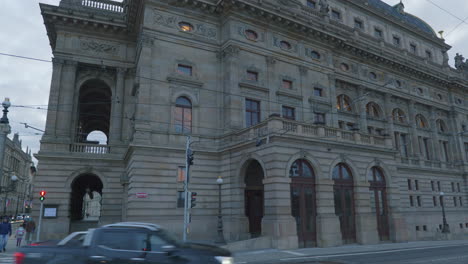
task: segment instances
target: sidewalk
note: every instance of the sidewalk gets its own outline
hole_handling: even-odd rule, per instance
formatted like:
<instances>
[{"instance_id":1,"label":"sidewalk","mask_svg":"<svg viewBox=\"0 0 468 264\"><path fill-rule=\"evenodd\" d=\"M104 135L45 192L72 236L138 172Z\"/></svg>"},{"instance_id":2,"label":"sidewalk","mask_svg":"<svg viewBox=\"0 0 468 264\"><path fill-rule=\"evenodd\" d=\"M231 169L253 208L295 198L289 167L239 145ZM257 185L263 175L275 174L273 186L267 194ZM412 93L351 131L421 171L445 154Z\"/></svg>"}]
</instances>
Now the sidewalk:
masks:
<instances>
[{"instance_id":1,"label":"sidewalk","mask_svg":"<svg viewBox=\"0 0 468 264\"><path fill-rule=\"evenodd\" d=\"M15 235L17 227L18 229L19 224L14 224L16 223L12 224L12 234L9 238L6 248L6 252L0 252L0 257L11 256L14 254L17 248L16 245L16 240ZM22 245L26 245L26 243L24 239L23 238Z\"/></svg>"},{"instance_id":2,"label":"sidewalk","mask_svg":"<svg viewBox=\"0 0 468 264\"><path fill-rule=\"evenodd\" d=\"M421 248L434 248L455 246L464 245L468 246L468 240L452 240L448 241L423 241L400 243L384 243L373 245L349 245L326 248L305 248L293 250L285 250L269 249L263 250L238 252L234 253L234 259L236 264L255 263L261 262L276 263L287 263L296 262L311 257L323 257L336 255L357 254L361 253L410 250L415 250Z\"/></svg>"}]
</instances>

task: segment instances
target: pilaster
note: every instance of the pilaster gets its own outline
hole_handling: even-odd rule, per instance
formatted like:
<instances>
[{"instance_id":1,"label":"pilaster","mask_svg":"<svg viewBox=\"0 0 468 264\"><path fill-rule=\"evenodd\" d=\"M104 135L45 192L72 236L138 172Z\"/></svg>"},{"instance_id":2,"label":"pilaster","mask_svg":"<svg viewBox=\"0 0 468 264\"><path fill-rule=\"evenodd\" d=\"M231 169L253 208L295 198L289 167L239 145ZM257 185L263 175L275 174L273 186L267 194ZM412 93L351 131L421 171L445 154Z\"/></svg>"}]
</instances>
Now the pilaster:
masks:
<instances>
[{"instance_id":1,"label":"pilaster","mask_svg":"<svg viewBox=\"0 0 468 264\"><path fill-rule=\"evenodd\" d=\"M76 87L76 78L78 62L70 60L66 60L63 69L63 77L60 81L60 88L58 108L58 116L56 124L56 135L60 138L65 142L70 142L72 133L75 128L71 123L73 119L74 111L74 103Z\"/></svg>"},{"instance_id":2,"label":"pilaster","mask_svg":"<svg viewBox=\"0 0 468 264\"><path fill-rule=\"evenodd\" d=\"M65 63L65 60L57 58L52 59L53 64L53 68L51 82L50 90L48 107L46 123L45 132L43 138L46 141L56 136L56 128L58 116L58 112L60 91L62 74L62 70Z\"/></svg>"}]
</instances>

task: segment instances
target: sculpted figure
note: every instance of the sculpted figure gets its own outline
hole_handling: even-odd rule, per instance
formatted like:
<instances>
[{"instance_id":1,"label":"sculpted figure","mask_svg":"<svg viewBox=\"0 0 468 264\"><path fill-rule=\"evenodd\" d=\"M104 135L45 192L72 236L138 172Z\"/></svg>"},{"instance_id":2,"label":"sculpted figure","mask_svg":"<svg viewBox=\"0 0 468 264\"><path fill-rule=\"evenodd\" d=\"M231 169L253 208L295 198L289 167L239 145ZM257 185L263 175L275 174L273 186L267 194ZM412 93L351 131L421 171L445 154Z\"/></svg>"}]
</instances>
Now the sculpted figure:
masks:
<instances>
[{"instance_id":1,"label":"sculpted figure","mask_svg":"<svg viewBox=\"0 0 468 264\"><path fill-rule=\"evenodd\" d=\"M329 5L328 0L320 0L318 4L319 5L319 9L320 13L324 14L324 15L329 13Z\"/></svg>"}]
</instances>

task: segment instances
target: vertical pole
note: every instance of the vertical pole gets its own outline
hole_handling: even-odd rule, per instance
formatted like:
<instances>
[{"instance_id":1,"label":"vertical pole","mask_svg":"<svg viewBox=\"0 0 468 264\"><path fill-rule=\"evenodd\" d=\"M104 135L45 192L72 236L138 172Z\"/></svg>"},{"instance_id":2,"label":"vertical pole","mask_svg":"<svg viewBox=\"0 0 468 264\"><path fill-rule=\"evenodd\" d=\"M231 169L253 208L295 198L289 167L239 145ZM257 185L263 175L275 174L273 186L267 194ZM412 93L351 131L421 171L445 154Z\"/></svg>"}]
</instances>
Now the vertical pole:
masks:
<instances>
[{"instance_id":1,"label":"vertical pole","mask_svg":"<svg viewBox=\"0 0 468 264\"><path fill-rule=\"evenodd\" d=\"M43 209L43 202L41 201L40 211L39 220L38 226L37 233L36 241L39 242L40 240L40 234L42 221Z\"/></svg>"},{"instance_id":2,"label":"vertical pole","mask_svg":"<svg viewBox=\"0 0 468 264\"><path fill-rule=\"evenodd\" d=\"M190 136L187 136L186 149L185 159L186 159L185 173L184 186L184 198L185 196L184 205L184 218L183 241L186 242L187 238L187 233L189 217L188 199L189 199L188 195L189 173L189 166L188 157L190 145Z\"/></svg>"},{"instance_id":3,"label":"vertical pole","mask_svg":"<svg viewBox=\"0 0 468 264\"><path fill-rule=\"evenodd\" d=\"M216 242L220 244L225 244L225 241L223 233L223 225L222 216L221 197L221 183L218 183L218 189L219 187L218 196L218 223L217 228L218 234Z\"/></svg>"}]
</instances>

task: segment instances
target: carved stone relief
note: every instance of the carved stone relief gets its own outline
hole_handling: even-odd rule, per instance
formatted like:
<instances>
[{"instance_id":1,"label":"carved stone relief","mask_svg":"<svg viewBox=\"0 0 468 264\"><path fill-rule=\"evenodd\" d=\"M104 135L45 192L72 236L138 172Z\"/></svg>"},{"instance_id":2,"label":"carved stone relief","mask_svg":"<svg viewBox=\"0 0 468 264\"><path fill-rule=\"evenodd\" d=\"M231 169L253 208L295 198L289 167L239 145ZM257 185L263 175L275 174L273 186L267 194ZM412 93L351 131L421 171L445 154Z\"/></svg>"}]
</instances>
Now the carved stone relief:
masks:
<instances>
[{"instance_id":1,"label":"carved stone relief","mask_svg":"<svg viewBox=\"0 0 468 264\"><path fill-rule=\"evenodd\" d=\"M183 21L192 23L194 26L193 32L184 32L187 33L191 33L195 35L202 36L211 39L217 39L217 28L198 22L194 22L190 20L181 18L177 16L170 16L161 14L156 8L153 12L153 22L154 24L177 30L180 30L178 24L178 23Z\"/></svg>"},{"instance_id":2,"label":"carved stone relief","mask_svg":"<svg viewBox=\"0 0 468 264\"><path fill-rule=\"evenodd\" d=\"M119 48L117 44L112 44L100 41L80 39L80 48L85 51L95 53L101 53L105 54L114 55L118 54Z\"/></svg>"}]
</instances>

